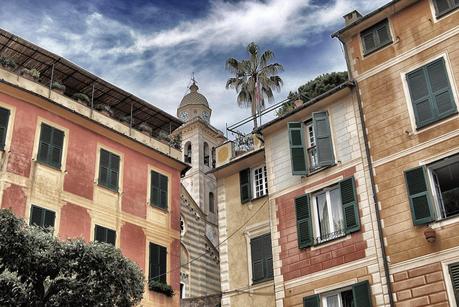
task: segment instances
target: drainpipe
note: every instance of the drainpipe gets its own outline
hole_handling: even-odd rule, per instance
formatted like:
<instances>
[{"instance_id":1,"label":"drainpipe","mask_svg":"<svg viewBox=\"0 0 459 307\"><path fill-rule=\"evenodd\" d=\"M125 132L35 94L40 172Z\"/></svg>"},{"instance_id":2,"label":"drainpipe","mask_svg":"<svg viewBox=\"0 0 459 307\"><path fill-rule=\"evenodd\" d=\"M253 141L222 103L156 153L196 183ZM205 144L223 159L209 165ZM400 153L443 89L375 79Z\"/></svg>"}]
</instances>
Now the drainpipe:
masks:
<instances>
[{"instance_id":1,"label":"drainpipe","mask_svg":"<svg viewBox=\"0 0 459 307\"><path fill-rule=\"evenodd\" d=\"M374 204L375 204L377 223L378 227L379 239L381 245L381 249L383 261L384 271L386 276L390 306L395 306L393 296L392 284L391 284L389 268L388 264L387 259L382 226L379 208L378 207L378 198L376 192L376 188L373 170L373 167L370 154L370 150L368 144L368 139L364 116L363 108L358 84L356 80L353 80L355 87L358 105L360 119L362 127L365 147L366 156L369 169L370 178L372 190ZM349 80L352 80L352 72L345 43L340 36L337 36L339 40L343 46L346 62L349 76Z\"/></svg>"}]
</instances>

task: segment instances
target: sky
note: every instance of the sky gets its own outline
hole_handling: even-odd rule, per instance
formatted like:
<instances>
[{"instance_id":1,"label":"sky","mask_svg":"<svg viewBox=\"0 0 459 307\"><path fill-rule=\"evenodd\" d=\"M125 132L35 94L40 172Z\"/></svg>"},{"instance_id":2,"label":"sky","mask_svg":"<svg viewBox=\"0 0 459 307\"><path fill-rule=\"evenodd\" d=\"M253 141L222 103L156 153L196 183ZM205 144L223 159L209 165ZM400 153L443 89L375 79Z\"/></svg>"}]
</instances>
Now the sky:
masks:
<instances>
[{"instance_id":1,"label":"sky","mask_svg":"<svg viewBox=\"0 0 459 307\"><path fill-rule=\"evenodd\" d=\"M274 102L282 101L289 93L316 76L328 72L346 70L344 55L339 40L330 38L330 34L344 26L343 15L355 9L364 15L385 4L387 0L133 0L39 0L3 0L0 12L0 27L26 39L69 60L175 116L180 101L187 92L193 71L201 93L206 96L213 111L211 123L222 131L229 125L249 116L251 110L239 108L236 101L236 91L225 88L226 81L231 75L225 68L225 61L230 57L246 59L246 46L253 41L257 43L262 51L268 49L274 51L275 61L283 65L285 69L280 75L284 82L281 92L275 92Z\"/></svg>"}]
</instances>

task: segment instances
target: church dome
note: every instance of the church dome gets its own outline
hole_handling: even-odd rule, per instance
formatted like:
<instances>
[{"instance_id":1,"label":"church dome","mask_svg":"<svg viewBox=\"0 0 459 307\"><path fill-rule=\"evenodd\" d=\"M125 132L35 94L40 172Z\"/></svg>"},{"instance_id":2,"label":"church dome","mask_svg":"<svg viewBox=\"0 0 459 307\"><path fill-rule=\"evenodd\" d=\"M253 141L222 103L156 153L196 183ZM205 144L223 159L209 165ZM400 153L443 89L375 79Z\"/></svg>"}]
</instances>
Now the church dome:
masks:
<instances>
[{"instance_id":1,"label":"church dome","mask_svg":"<svg viewBox=\"0 0 459 307\"><path fill-rule=\"evenodd\" d=\"M179 108L181 108L190 105L203 105L207 107L209 107L208 101L207 100L205 96L197 92L199 88L195 83L194 81L190 88L189 87L190 91L191 92L184 96L180 104Z\"/></svg>"}]
</instances>

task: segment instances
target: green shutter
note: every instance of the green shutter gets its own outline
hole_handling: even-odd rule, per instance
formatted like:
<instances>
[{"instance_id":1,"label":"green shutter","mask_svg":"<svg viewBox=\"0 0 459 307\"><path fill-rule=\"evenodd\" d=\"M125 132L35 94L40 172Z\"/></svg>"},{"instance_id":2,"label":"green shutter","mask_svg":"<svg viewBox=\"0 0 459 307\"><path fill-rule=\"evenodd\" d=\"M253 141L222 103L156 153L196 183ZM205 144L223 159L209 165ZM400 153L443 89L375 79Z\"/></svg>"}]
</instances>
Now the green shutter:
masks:
<instances>
[{"instance_id":1,"label":"green shutter","mask_svg":"<svg viewBox=\"0 0 459 307\"><path fill-rule=\"evenodd\" d=\"M359 230L360 228L359 214L358 210L356 190L354 177L352 177L342 181L339 183L341 195L342 206L344 221L345 232L348 233L354 232Z\"/></svg>"},{"instance_id":2,"label":"green shutter","mask_svg":"<svg viewBox=\"0 0 459 307\"><path fill-rule=\"evenodd\" d=\"M161 283L166 283L166 279L167 259L167 250L165 247L161 246L159 246L159 268L160 272L159 281L163 282Z\"/></svg>"},{"instance_id":3,"label":"green shutter","mask_svg":"<svg viewBox=\"0 0 459 307\"><path fill-rule=\"evenodd\" d=\"M361 35L361 39L365 55L366 55L392 42L392 38L389 29L388 20L386 19L381 22L362 32Z\"/></svg>"},{"instance_id":4,"label":"green shutter","mask_svg":"<svg viewBox=\"0 0 459 307\"><path fill-rule=\"evenodd\" d=\"M97 225L95 226L94 235L94 240L96 241L110 244L115 245L116 241L116 231Z\"/></svg>"},{"instance_id":5,"label":"green shutter","mask_svg":"<svg viewBox=\"0 0 459 307\"><path fill-rule=\"evenodd\" d=\"M443 57L427 65L426 69L427 71L427 75L429 80L431 93L434 104L435 110L439 118L445 117L456 112L456 105L454 101L454 98L452 93L448 76L446 69L444 58Z\"/></svg>"},{"instance_id":6,"label":"green shutter","mask_svg":"<svg viewBox=\"0 0 459 307\"><path fill-rule=\"evenodd\" d=\"M304 135L303 126L301 122L289 122L288 125L289 140L291 156L292 174L295 175L307 175L307 167L305 150L304 139Z\"/></svg>"},{"instance_id":7,"label":"green shutter","mask_svg":"<svg viewBox=\"0 0 459 307\"><path fill-rule=\"evenodd\" d=\"M48 210L44 209L44 221L43 226L44 228L53 227L54 229L55 221L55 212Z\"/></svg>"},{"instance_id":8,"label":"green shutter","mask_svg":"<svg viewBox=\"0 0 459 307\"><path fill-rule=\"evenodd\" d=\"M295 201L296 216L297 222L297 232L298 242L299 248L304 248L312 245L313 241L312 226L312 220L310 210L309 200L309 196L307 194L296 198Z\"/></svg>"},{"instance_id":9,"label":"green shutter","mask_svg":"<svg viewBox=\"0 0 459 307\"><path fill-rule=\"evenodd\" d=\"M31 207L30 221L30 225L34 225L45 228L52 227L54 227L55 223L55 212L33 205Z\"/></svg>"},{"instance_id":10,"label":"green shutter","mask_svg":"<svg viewBox=\"0 0 459 307\"><path fill-rule=\"evenodd\" d=\"M325 112L316 112L312 114L317 151L318 163L319 167L323 167L330 166L335 164L335 160L334 156L331 132L329 123L328 112L324 111Z\"/></svg>"},{"instance_id":11,"label":"green shutter","mask_svg":"<svg viewBox=\"0 0 459 307\"><path fill-rule=\"evenodd\" d=\"M459 263L456 263L449 265L449 272L453 289L456 303L457 305L459 302Z\"/></svg>"},{"instance_id":12,"label":"green shutter","mask_svg":"<svg viewBox=\"0 0 459 307\"><path fill-rule=\"evenodd\" d=\"M431 197L429 188L427 182L426 170L425 167L418 167L413 169L405 171L405 177L410 205L412 213L412 217L414 225L419 225L428 223L434 220L433 212L431 205Z\"/></svg>"},{"instance_id":13,"label":"green shutter","mask_svg":"<svg viewBox=\"0 0 459 307\"><path fill-rule=\"evenodd\" d=\"M62 152L64 136L64 132L58 129L52 127L46 124L42 123L41 127L40 138L38 153L37 157L38 161L57 168L61 167Z\"/></svg>"},{"instance_id":14,"label":"green shutter","mask_svg":"<svg viewBox=\"0 0 459 307\"><path fill-rule=\"evenodd\" d=\"M452 92L446 68L444 59L440 58L407 74L406 77L410 93L417 128L420 128L457 112L456 106Z\"/></svg>"},{"instance_id":15,"label":"green shutter","mask_svg":"<svg viewBox=\"0 0 459 307\"><path fill-rule=\"evenodd\" d=\"M168 177L159 173L155 171L151 171L151 181L150 200L150 204L163 209L167 209L168 205Z\"/></svg>"},{"instance_id":16,"label":"green shutter","mask_svg":"<svg viewBox=\"0 0 459 307\"><path fill-rule=\"evenodd\" d=\"M248 169L241 170L239 174L240 180L240 196L241 202L242 204L246 203L250 201L252 197L250 171L249 167Z\"/></svg>"},{"instance_id":17,"label":"green shutter","mask_svg":"<svg viewBox=\"0 0 459 307\"><path fill-rule=\"evenodd\" d=\"M103 149L100 149L99 176L98 183L103 186L112 190L118 191L119 185L119 180L120 158L118 155L114 154Z\"/></svg>"},{"instance_id":18,"label":"green shutter","mask_svg":"<svg viewBox=\"0 0 459 307\"><path fill-rule=\"evenodd\" d=\"M0 150L3 150L5 146L6 136L8 125L10 113L10 110L2 108L0 108Z\"/></svg>"},{"instance_id":19,"label":"green shutter","mask_svg":"<svg viewBox=\"0 0 459 307\"><path fill-rule=\"evenodd\" d=\"M160 174L160 204L161 208L166 209L167 209L168 201L168 177L164 175Z\"/></svg>"},{"instance_id":20,"label":"green shutter","mask_svg":"<svg viewBox=\"0 0 459 307\"><path fill-rule=\"evenodd\" d=\"M166 279L167 257L167 248L150 242L149 247L150 254L149 257L149 278L166 284Z\"/></svg>"},{"instance_id":21,"label":"green shutter","mask_svg":"<svg viewBox=\"0 0 459 307\"><path fill-rule=\"evenodd\" d=\"M270 234L267 234L251 239L251 251L252 273L252 280L254 283L266 280L273 277L272 247L271 242L271 238Z\"/></svg>"},{"instance_id":22,"label":"green shutter","mask_svg":"<svg viewBox=\"0 0 459 307\"><path fill-rule=\"evenodd\" d=\"M353 297L354 301L354 307L370 307L372 306L370 290L370 286L368 281L364 281L353 285L352 288Z\"/></svg>"},{"instance_id":23,"label":"green shutter","mask_svg":"<svg viewBox=\"0 0 459 307\"><path fill-rule=\"evenodd\" d=\"M303 300L303 307L320 307L320 300L319 295L311 295L313 296L304 297Z\"/></svg>"}]
</instances>

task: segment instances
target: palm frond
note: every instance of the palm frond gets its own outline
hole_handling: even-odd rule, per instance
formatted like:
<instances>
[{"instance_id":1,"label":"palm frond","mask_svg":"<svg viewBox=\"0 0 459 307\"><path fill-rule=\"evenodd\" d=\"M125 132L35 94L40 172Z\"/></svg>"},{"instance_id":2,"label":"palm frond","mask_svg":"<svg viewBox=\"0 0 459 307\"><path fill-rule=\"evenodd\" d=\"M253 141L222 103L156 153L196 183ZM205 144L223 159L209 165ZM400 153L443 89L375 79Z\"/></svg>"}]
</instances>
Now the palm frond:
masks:
<instances>
[{"instance_id":1,"label":"palm frond","mask_svg":"<svg viewBox=\"0 0 459 307\"><path fill-rule=\"evenodd\" d=\"M228 58L225 64L225 68L231 73L236 74L240 72L241 68L241 62L234 58Z\"/></svg>"},{"instance_id":2,"label":"palm frond","mask_svg":"<svg viewBox=\"0 0 459 307\"><path fill-rule=\"evenodd\" d=\"M266 50L262 55L260 59L260 66L262 69L267 66L269 61L272 59L273 59L274 55L272 51L270 50Z\"/></svg>"},{"instance_id":3,"label":"palm frond","mask_svg":"<svg viewBox=\"0 0 459 307\"><path fill-rule=\"evenodd\" d=\"M284 70L282 65L278 63L274 63L263 67L261 70L261 73L265 74L268 76L275 75Z\"/></svg>"}]
</instances>

